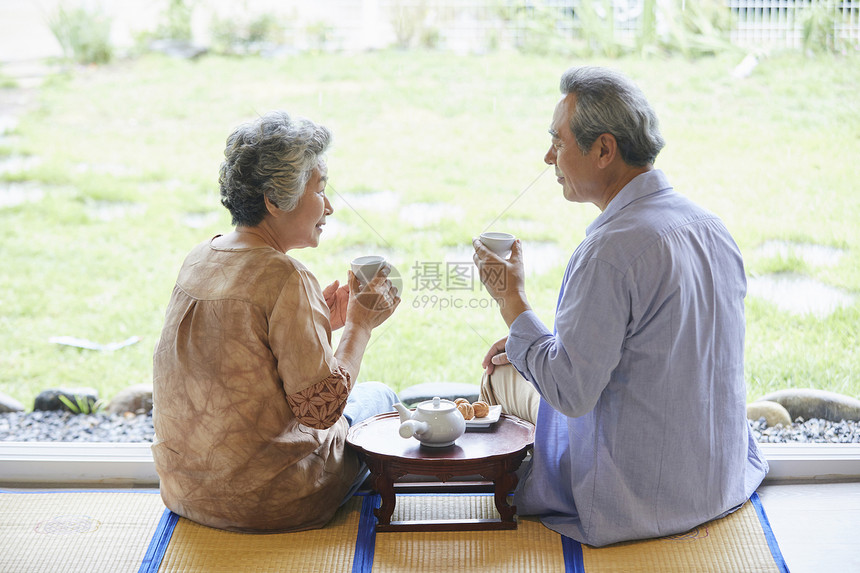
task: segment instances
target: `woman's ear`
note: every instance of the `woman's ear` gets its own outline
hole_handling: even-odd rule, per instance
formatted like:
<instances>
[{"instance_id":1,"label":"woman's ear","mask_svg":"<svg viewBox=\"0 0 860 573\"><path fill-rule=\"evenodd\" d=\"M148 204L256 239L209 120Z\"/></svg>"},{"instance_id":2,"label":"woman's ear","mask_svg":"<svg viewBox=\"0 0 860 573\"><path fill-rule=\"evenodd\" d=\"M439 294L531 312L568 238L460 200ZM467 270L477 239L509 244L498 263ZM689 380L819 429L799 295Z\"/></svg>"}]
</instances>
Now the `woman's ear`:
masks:
<instances>
[{"instance_id":1,"label":"woman's ear","mask_svg":"<svg viewBox=\"0 0 860 573\"><path fill-rule=\"evenodd\" d=\"M269 197L264 195L264 200L267 210L269 214L276 217L283 212L282 210L269 199Z\"/></svg>"}]
</instances>

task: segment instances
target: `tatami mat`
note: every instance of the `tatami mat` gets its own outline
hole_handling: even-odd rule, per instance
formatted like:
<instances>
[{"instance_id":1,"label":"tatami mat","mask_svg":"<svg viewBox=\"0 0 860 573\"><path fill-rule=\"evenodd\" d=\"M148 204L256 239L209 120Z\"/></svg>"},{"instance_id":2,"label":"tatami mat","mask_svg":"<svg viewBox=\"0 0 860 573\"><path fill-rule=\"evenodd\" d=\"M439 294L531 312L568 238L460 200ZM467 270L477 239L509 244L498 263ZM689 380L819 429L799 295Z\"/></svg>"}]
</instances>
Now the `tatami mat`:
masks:
<instances>
[{"instance_id":1,"label":"tatami mat","mask_svg":"<svg viewBox=\"0 0 860 573\"><path fill-rule=\"evenodd\" d=\"M301 532L259 535L221 531L202 526L185 519L180 519L174 529L160 565L147 570L162 573L182 572L187 573L224 573L241 572L256 573L297 571L318 573L327 572L349 572L353 570L353 559L355 552L362 498L356 496L340 510L325 528Z\"/></svg>"},{"instance_id":2,"label":"tatami mat","mask_svg":"<svg viewBox=\"0 0 860 573\"><path fill-rule=\"evenodd\" d=\"M426 572L449 571L457 573L565 572L562 538L533 518L519 517L517 530L446 532L391 532L376 534L372 573L399 573L405 571ZM402 494L397 499L392 521L406 521L461 518L493 519L499 517L491 495L407 496Z\"/></svg>"},{"instance_id":3,"label":"tatami mat","mask_svg":"<svg viewBox=\"0 0 860 573\"><path fill-rule=\"evenodd\" d=\"M0 570L4 573L120 573L138 571L164 508L159 493L123 492L69 492L0 493Z\"/></svg>"},{"instance_id":4,"label":"tatami mat","mask_svg":"<svg viewBox=\"0 0 860 573\"><path fill-rule=\"evenodd\" d=\"M736 512L722 519L709 522L686 533L657 539L619 544L599 549L583 547L583 565L585 572L598 571L602 573L652 573L656 571L663 573L709 572L718 573L769 573L788 572L772 534L757 497Z\"/></svg>"},{"instance_id":5,"label":"tatami mat","mask_svg":"<svg viewBox=\"0 0 860 573\"><path fill-rule=\"evenodd\" d=\"M746 573L787 571L773 539L775 557L769 541L770 528L756 498L735 513L682 534L658 539L619 544L603 548L583 546L544 527L537 519L520 516L518 529L514 531L400 533L379 533L376 537L373 573L390 573L402 571L429 572L449 568L459 573L543 571L582 571L590 573L640 573L742 572ZM393 520L439 519L452 516L497 517L491 496L427 496L423 499L399 496Z\"/></svg>"},{"instance_id":6,"label":"tatami mat","mask_svg":"<svg viewBox=\"0 0 860 573\"><path fill-rule=\"evenodd\" d=\"M449 532L376 532L373 510L380 503L377 495L357 496L339 511L331 523L323 529L296 533L255 535L226 532L198 525L165 510L157 493L121 492L52 492L0 493L0 569L3 573L62 572L217 573L279 571L417 573L451 570L457 573L570 572L602 573L617 572L788 572L757 497L733 514L680 535L595 549L583 546L544 527L536 518L519 517L517 530ZM490 495L440 495L402 494L398 496L393 521L498 517Z\"/></svg>"}]
</instances>

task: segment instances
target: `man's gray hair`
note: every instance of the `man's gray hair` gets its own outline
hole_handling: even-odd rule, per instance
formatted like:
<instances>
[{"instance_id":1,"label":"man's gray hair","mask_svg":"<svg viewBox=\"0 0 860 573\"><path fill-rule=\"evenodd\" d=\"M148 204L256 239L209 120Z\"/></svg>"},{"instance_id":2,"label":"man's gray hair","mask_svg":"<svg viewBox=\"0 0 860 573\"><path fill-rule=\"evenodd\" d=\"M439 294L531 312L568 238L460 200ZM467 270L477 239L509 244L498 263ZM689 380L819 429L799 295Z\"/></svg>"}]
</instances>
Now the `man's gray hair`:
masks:
<instances>
[{"instance_id":1,"label":"man's gray hair","mask_svg":"<svg viewBox=\"0 0 860 573\"><path fill-rule=\"evenodd\" d=\"M240 126L228 137L224 153L225 159L220 168L219 181L222 204L230 211L233 224L254 227L262 221L266 213L264 197L268 197L277 207L285 211L291 211L297 206L312 172L318 165L332 139L331 132L325 127L301 117L292 117L284 111L274 111Z\"/></svg>"},{"instance_id":2,"label":"man's gray hair","mask_svg":"<svg viewBox=\"0 0 860 573\"><path fill-rule=\"evenodd\" d=\"M582 152L587 153L600 135L606 133L613 135L617 142L622 159L629 165L639 167L654 163L665 143L660 133L658 120L655 112L639 88L625 76L613 70L599 67L585 66L570 68L561 76L560 89L563 94L573 94L576 98L575 109L570 119L570 128Z\"/></svg>"}]
</instances>

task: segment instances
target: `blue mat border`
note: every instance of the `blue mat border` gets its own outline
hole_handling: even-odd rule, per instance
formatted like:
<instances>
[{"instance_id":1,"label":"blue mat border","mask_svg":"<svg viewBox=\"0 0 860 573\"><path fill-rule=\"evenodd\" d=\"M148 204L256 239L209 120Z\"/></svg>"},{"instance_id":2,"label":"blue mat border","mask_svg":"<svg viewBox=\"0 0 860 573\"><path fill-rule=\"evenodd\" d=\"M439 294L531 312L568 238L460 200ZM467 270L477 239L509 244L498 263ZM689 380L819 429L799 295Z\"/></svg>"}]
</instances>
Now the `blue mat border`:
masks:
<instances>
[{"instance_id":1,"label":"blue mat border","mask_svg":"<svg viewBox=\"0 0 860 573\"><path fill-rule=\"evenodd\" d=\"M776 565L781 573L789 573L787 566L776 539L757 491L753 493L750 499L755 509L767 541L772 556Z\"/></svg>"},{"instance_id":2,"label":"blue mat border","mask_svg":"<svg viewBox=\"0 0 860 573\"><path fill-rule=\"evenodd\" d=\"M145 554L138 573L157 573L160 566L178 520L179 516L170 510L165 508Z\"/></svg>"},{"instance_id":3,"label":"blue mat border","mask_svg":"<svg viewBox=\"0 0 860 573\"><path fill-rule=\"evenodd\" d=\"M561 539L563 558L565 569L565 573L585 573L582 546L578 541L564 535L560 535Z\"/></svg>"},{"instance_id":4,"label":"blue mat border","mask_svg":"<svg viewBox=\"0 0 860 573\"><path fill-rule=\"evenodd\" d=\"M361 511L353 561L352 573L371 573L375 553L376 531L376 523L377 519L373 511L381 505L381 495L372 493L358 493L366 498L362 502Z\"/></svg>"}]
</instances>

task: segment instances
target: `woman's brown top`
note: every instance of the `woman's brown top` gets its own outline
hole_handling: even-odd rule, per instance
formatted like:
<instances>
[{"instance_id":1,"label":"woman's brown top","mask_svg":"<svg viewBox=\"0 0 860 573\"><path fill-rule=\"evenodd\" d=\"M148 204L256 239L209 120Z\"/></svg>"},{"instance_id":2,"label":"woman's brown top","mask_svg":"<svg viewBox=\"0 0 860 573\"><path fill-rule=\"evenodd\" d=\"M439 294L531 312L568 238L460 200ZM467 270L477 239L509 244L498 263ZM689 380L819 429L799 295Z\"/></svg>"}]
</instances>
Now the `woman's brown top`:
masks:
<instances>
[{"instance_id":1,"label":"woman's brown top","mask_svg":"<svg viewBox=\"0 0 860 573\"><path fill-rule=\"evenodd\" d=\"M185 259L167 309L163 330L154 353L154 421L156 438L152 448L163 500L174 513L215 528L249 531L299 530L322 527L333 515L358 473L359 461L344 445L348 424L341 414L352 385L348 371L339 366L332 349L329 312L317 280L301 263L271 248L218 250L208 241L196 247Z\"/></svg>"}]
</instances>

